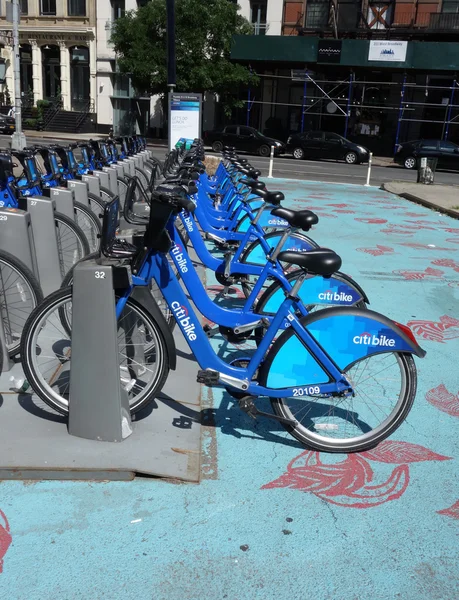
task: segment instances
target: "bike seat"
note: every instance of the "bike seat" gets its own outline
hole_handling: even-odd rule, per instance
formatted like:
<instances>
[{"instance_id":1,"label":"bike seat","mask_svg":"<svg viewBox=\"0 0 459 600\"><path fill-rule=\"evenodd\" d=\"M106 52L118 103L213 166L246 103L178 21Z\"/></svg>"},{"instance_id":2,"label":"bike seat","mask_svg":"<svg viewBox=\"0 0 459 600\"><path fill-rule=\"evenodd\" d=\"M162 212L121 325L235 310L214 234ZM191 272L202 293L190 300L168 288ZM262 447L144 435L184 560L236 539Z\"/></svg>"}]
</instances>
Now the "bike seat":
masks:
<instances>
[{"instance_id":1,"label":"bike seat","mask_svg":"<svg viewBox=\"0 0 459 600\"><path fill-rule=\"evenodd\" d=\"M278 258L279 261L299 266L309 273L317 275L330 276L341 268L342 260L334 251L326 248L319 248L305 252L283 251L279 253Z\"/></svg>"},{"instance_id":2,"label":"bike seat","mask_svg":"<svg viewBox=\"0 0 459 600\"><path fill-rule=\"evenodd\" d=\"M239 181L245 185L253 190L261 189L263 190L266 188L266 184L264 182L258 181L248 178L241 178Z\"/></svg>"},{"instance_id":3,"label":"bike seat","mask_svg":"<svg viewBox=\"0 0 459 600\"><path fill-rule=\"evenodd\" d=\"M304 231L308 231L313 225L317 224L319 220L316 214L309 210L303 210L295 211L282 207L278 207L270 211L272 215L283 219L289 223L293 228L300 228Z\"/></svg>"},{"instance_id":4,"label":"bike seat","mask_svg":"<svg viewBox=\"0 0 459 600\"><path fill-rule=\"evenodd\" d=\"M265 203L270 204L275 206L279 206L281 201L285 198L284 194L281 192L273 191L271 192L265 189L252 189L253 193L263 199Z\"/></svg>"}]
</instances>

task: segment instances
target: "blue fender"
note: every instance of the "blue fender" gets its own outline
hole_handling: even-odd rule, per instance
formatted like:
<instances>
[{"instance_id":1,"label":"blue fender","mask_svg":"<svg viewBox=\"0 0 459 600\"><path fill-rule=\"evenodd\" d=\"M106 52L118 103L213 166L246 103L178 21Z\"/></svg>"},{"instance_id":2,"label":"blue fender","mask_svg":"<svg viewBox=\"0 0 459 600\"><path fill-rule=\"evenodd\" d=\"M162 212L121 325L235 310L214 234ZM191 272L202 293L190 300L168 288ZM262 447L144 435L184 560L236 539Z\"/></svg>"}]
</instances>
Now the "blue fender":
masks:
<instances>
[{"instance_id":1,"label":"blue fender","mask_svg":"<svg viewBox=\"0 0 459 600\"><path fill-rule=\"evenodd\" d=\"M340 371L344 372L356 362L370 355L391 352L410 353L422 358L426 353L417 343L411 331L405 326L401 325L374 311L339 307L322 310L302 318L301 322L310 334L334 362ZM276 341L271 351L274 356L272 363L267 356L267 363L271 362L267 376L267 387L277 389L314 383L320 384L329 382L329 377L305 346L289 327Z\"/></svg>"}]
</instances>

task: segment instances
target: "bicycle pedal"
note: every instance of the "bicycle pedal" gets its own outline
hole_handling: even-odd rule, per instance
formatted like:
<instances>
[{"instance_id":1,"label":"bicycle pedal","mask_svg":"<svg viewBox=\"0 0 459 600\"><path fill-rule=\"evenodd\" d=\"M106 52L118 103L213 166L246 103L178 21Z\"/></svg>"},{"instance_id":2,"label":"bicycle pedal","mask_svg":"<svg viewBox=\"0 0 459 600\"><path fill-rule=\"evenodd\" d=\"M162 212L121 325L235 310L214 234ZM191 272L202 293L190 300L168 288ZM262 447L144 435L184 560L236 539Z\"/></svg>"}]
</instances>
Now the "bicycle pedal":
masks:
<instances>
[{"instance_id":1,"label":"bicycle pedal","mask_svg":"<svg viewBox=\"0 0 459 600\"><path fill-rule=\"evenodd\" d=\"M238 399L238 402L240 409L254 419L256 419L258 412L259 412L254 402L253 397L249 396L245 396Z\"/></svg>"},{"instance_id":2,"label":"bicycle pedal","mask_svg":"<svg viewBox=\"0 0 459 600\"><path fill-rule=\"evenodd\" d=\"M199 370L197 374L197 382L203 384L208 387L212 387L219 384L219 376L220 376L219 372L210 369L208 370Z\"/></svg>"}]
</instances>

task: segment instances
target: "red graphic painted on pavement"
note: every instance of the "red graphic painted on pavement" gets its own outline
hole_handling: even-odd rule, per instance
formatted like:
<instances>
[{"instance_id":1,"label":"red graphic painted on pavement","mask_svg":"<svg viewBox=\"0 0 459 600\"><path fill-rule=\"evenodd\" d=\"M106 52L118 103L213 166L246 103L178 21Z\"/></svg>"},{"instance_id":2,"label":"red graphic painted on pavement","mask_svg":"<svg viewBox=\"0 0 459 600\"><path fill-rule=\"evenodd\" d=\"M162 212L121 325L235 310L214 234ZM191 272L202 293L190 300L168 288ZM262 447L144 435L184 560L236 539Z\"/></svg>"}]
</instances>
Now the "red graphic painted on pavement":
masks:
<instances>
[{"instance_id":1,"label":"red graphic painted on pavement","mask_svg":"<svg viewBox=\"0 0 459 600\"><path fill-rule=\"evenodd\" d=\"M3 559L11 543L12 538L8 521L5 514L0 510L0 573L4 572L3 571ZM3 520L3 525L1 522Z\"/></svg>"},{"instance_id":2,"label":"red graphic painted on pavement","mask_svg":"<svg viewBox=\"0 0 459 600\"><path fill-rule=\"evenodd\" d=\"M450 243L459 244L459 238L448 238L444 241L446 241Z\"/></svg>"},{"instance_id":3,"label":"red graphic painted on pavement","mask_svg":"<svg viewBox=\"0 0 459 600\"><path fill-rule=\"evenodd\" d=\"M459 501L458 499L451 507L441 510L437 511L438 514L447 516L454 519L459 519Z\"/></svg>"},{"instance_id":4,"label":"red graphic painted on pavement","mask_svg":"<svg viewBox=\"0 0 459 600\"><path fill-rule=\"evenodd\" d=\"M444 384L440 384L439 386L428 391L426 395L426 400L431 404L440 410L452 416L459 417L459 396L449 392Z\"/></svg>"},{"instance_id":5,"label":"red graphic painted on pavement","mask_svg":"<svg viewBox=\"0 0 459 600\"><path fill-rule=\"evenodd\" d=\"M459 320L448 316L444 315L440 317L439 322L420 320L411 321L407 323L408 326L416 336L426 340L435 341L442 343L448 340L458 338L459 336Z\"/></svg>"},{"instance_id":6,"label":"red graphic painted on pavement","mask_svg":"<svg viewBox=\"0 0 459 600\"><path fill-rule=\"evenodd\" d=\"M446 227L444 228L443 228L445 232L452 233L459 233L459 228L452 228Z\"/></svg>"},{"instance_id":7,"label":"red graphic painted on pavement","mask_svg":"<svg viewBox=\"0 0 459 600\"><path fill-rule=\"evenodd\" d=\"M333 212L337 213L344 214L355 214L355 211L347 209L337 209Z\"/></svg>"},{"instance_id":8,"label":"red graphic painted on pavement","mask_svg":"<svg viewBox=\"0 0 459 600\"><path fill-rule=\"evenodd\" d=\"M455 271L459 272L459 262L454 260L445 258L446 259L439 259L432 261L432 265L433 264L437 266L449 267L454 269Z\"/></svg>"},{"instance_id":9,"label":"red graphic painted on pavement","mask_svg":"<svg viewBox=\"0 0 459 600\"><path fill-rule=\"evenodd\" d=\"M401 275L404 279L412 281L419 280L440 278L443 276L444 272L438 269L434 269L429 267L422 271L396 270L393 271L394 274Z\"/></svg>"},{"instance_id":10,"label":"red graphic painted on pavement","mask_svg":"<svg viewBox=\"0 0 459 600\"><path fill-rule=\"evenodd\" d=\"M380 218L355 218L356 221L369 224L383 224L387 223L387 220Z\"/></svg>"},{"instance_id":11,"label":"red graphic painted on pavement","mask_svg":"<svg viewBox=\"0 0 459 600\"><path fill-rule=\"evenodd\" d=\"M378 244L375 248L370 247L366 248L358 248L356 249L357 251L369 254L373 256L379 256L381 255L394 253L394 249L393 248L381 245Z\"/></svg>"},{"instance_id":12,"label":"red graphic painted on pavement","mask_svg":"<svg viewBox=\"0 0 459 600\"><path fill-rule=\"evenodd\" d=\"M358 454L349 454L343 461L333 464L324 464L319 452L305 451L289 463L286 472L274 481L264 485L262 489L284 488L285 487L311 493L327 502L345 507L362 509L374 507L401 497L406 490L410 481L409 464L414 462L451 460L450 458L433 452L425 447L405 442L383 441L376 449ZM384 483L374 484L374 472L368 460L383 463L397 465Z\"/></svg>"},{"instance_id":13,"label":"red graphic painted on pavement","mask_svg":"<svg viewBox=\"0 0 459 600\"><path fill-rule=\"evenodd\" d=\"M329 206L337 208L345 208L349 206L348 204L344 203L331 203L326 205Z\"/></svg>"},{"instance_id":14,"label":"red graphic painted on pavement","mask_svg":"<svg viewBox=\"0 0 459 600\"><path fill-rule=\"evenodd\" d=\"M415 231L405 229L397 228L394 226L389 226L389 228L381 229L380 232L385 234L387 235L391 234L398 235L414 235Z\"/></svg>"}]
</instances>

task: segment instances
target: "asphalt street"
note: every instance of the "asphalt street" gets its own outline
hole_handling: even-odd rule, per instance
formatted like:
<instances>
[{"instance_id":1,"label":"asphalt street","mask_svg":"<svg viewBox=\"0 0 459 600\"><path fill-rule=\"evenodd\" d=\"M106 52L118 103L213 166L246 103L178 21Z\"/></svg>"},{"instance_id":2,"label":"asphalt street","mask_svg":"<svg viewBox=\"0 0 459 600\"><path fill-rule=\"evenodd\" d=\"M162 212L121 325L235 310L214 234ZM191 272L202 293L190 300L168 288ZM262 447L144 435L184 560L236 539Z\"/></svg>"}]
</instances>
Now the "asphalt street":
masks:
<instances>
[{"instance_id":1,"label":"asphalt street","mask_svg":"<svg viewBox=\"0 0 459 600\"><path fill-rule=\"evenodd\" d=\"M306 160L296 160L289 156L283 156L274 158L273 171L273 176L279 178L318 181L329 183L338 183L362 185L366 182L367 174L367 165L348 165L342 162L324 160L320 161ZM416 182L417 171L410 171L398 166L372 166L370 184L379 187L382 183L396 180L399 181ZM459 185L459 173L448 171L437 171L434 183L452 185ZM263 177L267 177L269 170L269 159L251 155L246 155L252 165L261 171ZM39 144L66 143L62 139L42 138L34 137L29 140L29 144ZM152 150L157 157L161 159L166 155L166 148L153 146ZM0 147L10 147L10 136L0 134Z\"/></svg>"}]
</instances>

